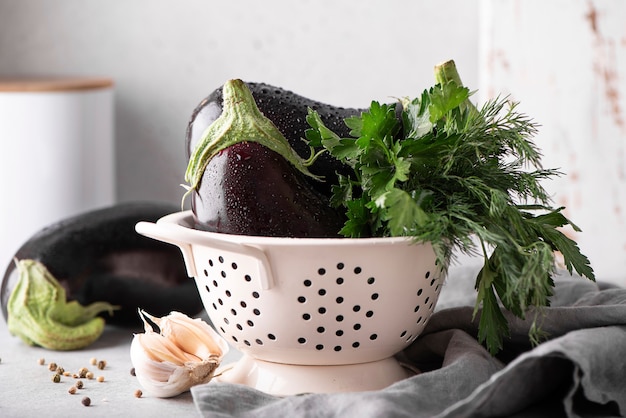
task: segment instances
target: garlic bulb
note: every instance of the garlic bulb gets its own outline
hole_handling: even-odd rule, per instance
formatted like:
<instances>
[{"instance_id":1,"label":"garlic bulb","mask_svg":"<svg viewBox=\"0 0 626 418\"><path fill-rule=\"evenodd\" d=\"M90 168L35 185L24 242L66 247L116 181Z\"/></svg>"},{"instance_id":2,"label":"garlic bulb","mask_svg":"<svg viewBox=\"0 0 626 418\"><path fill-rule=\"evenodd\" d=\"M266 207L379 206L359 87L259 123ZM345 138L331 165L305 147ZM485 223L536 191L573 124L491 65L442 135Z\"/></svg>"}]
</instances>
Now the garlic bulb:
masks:
<instances>
[{"instance_id":1,"label":"garlic bulb","mask_svg":"<svg viewBox=\"0 0 626 418\"><path fill-rule=\"evenodd\" d=\"M172 397L189 390L192 386L209 382L212 378L223 357L228 352L229 347L225 340L210 326L200 319L193 319L179 312L173 312L159 319L142 310L138 311L144 323L145 334L135 334L130 349L131 360L138 380L145 390L157 397ZM156 332L150 322L154 324L159 328L160 332Z\"/></svg>"}]
</instances>

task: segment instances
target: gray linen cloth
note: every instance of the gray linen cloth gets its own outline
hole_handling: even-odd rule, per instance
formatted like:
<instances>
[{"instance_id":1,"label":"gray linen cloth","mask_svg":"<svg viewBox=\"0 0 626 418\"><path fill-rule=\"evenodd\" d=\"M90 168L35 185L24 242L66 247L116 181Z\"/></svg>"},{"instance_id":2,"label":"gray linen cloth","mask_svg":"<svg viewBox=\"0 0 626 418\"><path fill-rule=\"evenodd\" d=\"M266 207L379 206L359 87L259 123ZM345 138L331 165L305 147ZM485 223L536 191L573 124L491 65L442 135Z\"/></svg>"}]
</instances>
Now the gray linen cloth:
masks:
<instances>
[{"instance_id":1,"label":"gray linen cloth","mask_svg":"<svg viewBox=\"0 0 626 418\"><path fill-rule=\"evenodd\" d=\"M313 394L285 397L275 397L241 385L213 382L192 388L192 395L197 409L202 417L485 417L617 417L626 415L626 289L599 285L581 277L559 273L555 279L556 285L550 308L544 309L541 328L549 334L549 339L534 348L529 344L528 335L532 313L524 321L508 315L511 334L500 354L493 358L476 339L478 323L471 321L475 295L471 286L472 276L450 273L444 291L457 295L455 301L441 302L422 335L398 357L423 372L378 391L330 394Z\"/></svg>"}]
</instances>

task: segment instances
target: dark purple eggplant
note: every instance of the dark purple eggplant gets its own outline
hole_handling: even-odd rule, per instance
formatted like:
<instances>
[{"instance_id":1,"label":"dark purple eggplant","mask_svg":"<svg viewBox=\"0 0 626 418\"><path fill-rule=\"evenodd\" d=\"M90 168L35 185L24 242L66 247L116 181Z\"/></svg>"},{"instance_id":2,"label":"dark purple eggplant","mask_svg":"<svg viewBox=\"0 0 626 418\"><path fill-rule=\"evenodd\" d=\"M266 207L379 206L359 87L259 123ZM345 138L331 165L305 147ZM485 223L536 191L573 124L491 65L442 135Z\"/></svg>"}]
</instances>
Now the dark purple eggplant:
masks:
<instances>
[{"instance_id":1,"label":"dark purple eggplant","mask_svg":"<svg viewBox=\"0 0 626 418\"><path fill-rule=\"evenodd\" d=\"M252 142L240 142L221 151L209 161L201 181L192 201L192 209L195 215L197 229L233 234L286 237L337 237L345 221L341 215L329 206L328 199L310 186L303 174L296 170L279 154L258 143Z\"/></svg>"},{"instance_id":2,"label":"dark purple eggplant","mask_svg":"<svg viewBox=\"0 0 626 418\"><path fill-rule=\"evenodd\" d=\"M338 237L346 216L330 206L329 196L313 186L325 180L311 171L318 159L306 159L297 153L277 126L260 111L248 86L242 80L231 80L222 86L222 111L217 119L203 131L201 139L193 148L185 176L189 186L196 228L217 232L235 234L292 237ZM304 127L300 133L300 138L304 138ZM312 157L310 148L307 157ZM333 178L338 178L333 170ZM215 109L208 105L204 108Z\"/></svg>"},{"instance_id":3,"label":"dark purple eggplant","mask_svg":"<svg viewBox=\"0 0 626 418\"><path fill-rule=\"evenodd\" d=\"M177 206L158 202L130 202L115 205L82 213L46 227L34 235L18 249L14 257L18 260L33 259L42 262L65 289L68 300L76 300L84 306L100 300L121 307L110 316L107 312L102 315L108 323L123 326L139 326L141 322L137 314L138 307L158 316L164 316L174 309L190 316L201 313L203 306L194 282L188 275L178 247L139 235L135 230L136 223L140 221L154 222L163 216L180 210ZM0 289L0 299L3 314L6 321L8 299L17 282L18 272L15 263L11 262L6 269Z\"/></svg>"},{"instance_id":4,"label":"dark purple eggplant","mask_svg":"<svg viewBox=\"0 0 626 418\"><path fill-rule=\"evenodd\" d=\"M358 115L366 109L361 109L338 107L312 100L288 90L267 84L266 83L246 83L259 109L264 116L271 120L288 141L291 147L303 158L308 158L310 153L307 143L303 140L305 131L310 128L306 120L309 108L317 111L325 125L341 137L348 137L350 129L343 123L346 118ZM192 113L186 132L186 146L187 158L191 155L207 127L221 115L223 108L223 85L212 92L198 104ZM353 170L327 154L322 154L309 168L312 173L322 178L322 181L312 181L306 178L314 189L326 196L330 196L332 185L337 183L337 173L347 176L353 176Z\"/></svg>"}]
</instances>

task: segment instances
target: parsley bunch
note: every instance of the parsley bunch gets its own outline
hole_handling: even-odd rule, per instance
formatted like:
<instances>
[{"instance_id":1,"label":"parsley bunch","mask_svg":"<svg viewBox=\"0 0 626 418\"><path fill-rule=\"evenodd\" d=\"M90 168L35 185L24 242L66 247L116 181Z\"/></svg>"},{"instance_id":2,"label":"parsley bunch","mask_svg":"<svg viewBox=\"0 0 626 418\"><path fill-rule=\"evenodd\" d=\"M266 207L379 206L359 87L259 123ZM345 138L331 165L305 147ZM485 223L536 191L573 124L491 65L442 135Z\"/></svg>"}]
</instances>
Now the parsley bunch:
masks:
<instances>
[{"instance_id":1,"label":"parsley bunch","mask_svg":"<svg viewBox=\"0 0 626 418\"><path fill-rule=\"evenodd\" d=\"M309 110L306 138L312 148L320 148L354 169L352 177L339 176L339 184L333 186L332 206L345 208L348 219L341 232L346 237L410 236L419 242L431 242L440 261L447 265L456 249L464 253L483 255L484 264L476 279L477 298L473 316L480 312L478 337L492 354L498 352L509 329L502 308L523 319L529 308L548 306L554 285L555 252L561 252L567 269L595 281L589 261L580 251L576 243L561 232L560 228L565 226L580 229L562 214L563 207L554 208L541 182L562 174L556 170L542 168L540 151L532 141L538 126L530 119L516 110L517 103L498 98L478 109L469 100L471 92L462 85L452 60L434 68L437 84L423 92L420 97L389 104L372 103L368 111L344 121L351 130L350 138L341 138L325 126L315 111ZM540 328L533 326L530 335L532 343L537 343L540 337Z\"/></svg>"}]
</instances>

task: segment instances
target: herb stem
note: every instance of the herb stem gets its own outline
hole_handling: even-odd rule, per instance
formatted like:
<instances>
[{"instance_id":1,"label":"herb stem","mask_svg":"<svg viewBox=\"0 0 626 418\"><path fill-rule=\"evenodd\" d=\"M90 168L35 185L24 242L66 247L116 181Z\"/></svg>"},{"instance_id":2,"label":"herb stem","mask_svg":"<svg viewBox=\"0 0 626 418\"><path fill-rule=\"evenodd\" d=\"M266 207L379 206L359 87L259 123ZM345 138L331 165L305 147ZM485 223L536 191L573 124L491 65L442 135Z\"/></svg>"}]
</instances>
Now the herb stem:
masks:
<instances>
[{"instance_id":1,"label":"herb stem","mask_svg":"<svg viewBox=\"0 0 626 418\"><path fill-rule=\"evenodd\" d=\"M454 82L458 87L462 87L463 85L460 75L457 70L454 60L448 60L435 65L434 70L434 74L436 82L441 85L447 84L449 82ZM473 103L467 98L460 106L462 110L468 110L474 113L478 111Z\"/></svg>"}]
</instances>

